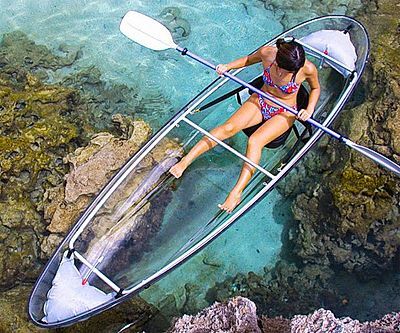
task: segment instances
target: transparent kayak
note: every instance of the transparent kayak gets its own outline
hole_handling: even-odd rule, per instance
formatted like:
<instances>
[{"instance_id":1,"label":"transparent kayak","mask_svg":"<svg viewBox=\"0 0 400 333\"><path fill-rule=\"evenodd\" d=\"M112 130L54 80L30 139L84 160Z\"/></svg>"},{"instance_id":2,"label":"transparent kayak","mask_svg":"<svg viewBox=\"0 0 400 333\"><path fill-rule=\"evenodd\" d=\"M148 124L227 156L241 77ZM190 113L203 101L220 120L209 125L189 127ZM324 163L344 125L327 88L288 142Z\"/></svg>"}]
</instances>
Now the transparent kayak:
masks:
<instances>
[{"instance_id":1,"label":"transparent kayak","mask_svg":"<svg viewBox=\"0 0 400 333\"><path fill-rule=\"evenodd\" d=\"M172 177L167 170L204 135L214 139L209 131L229 118L249 92L228 79L219 77L184 107L135 154L126 163L103 189L83 214L52 256L34 286L29 302L29 315L35 324L45 328L66 326L88 318L116 305L151 285L202 249L264 198L310 150L322 135L322 131L300 122L296 122L293 129L278 144L265 148L260 164L256 166L257 170L243 194L241 202L230 215L217 208L217 203L223 202L235 182L246 159L245 152L247 137L243 132L224 142L217 141L217 147L202 156L191 165L179 180ZM274 45L278 38L292 36L300 40L315 32L326 30L345 31L354 46L356 58L352 69L323 51L305 45L307 56L319 69L321 95L313 119L328 127L342 110L358 83L369 55L369 40L365 29L359 22L347 16L324 16L303 23L270 40L266 45ZM256 64L231 73L245 81L257 85L262 68ZM304 84L298 98L298 106L306 102L308 86ZM84 302L78 298L83 296L89 302Z\"/></svg>"}]
</instances>

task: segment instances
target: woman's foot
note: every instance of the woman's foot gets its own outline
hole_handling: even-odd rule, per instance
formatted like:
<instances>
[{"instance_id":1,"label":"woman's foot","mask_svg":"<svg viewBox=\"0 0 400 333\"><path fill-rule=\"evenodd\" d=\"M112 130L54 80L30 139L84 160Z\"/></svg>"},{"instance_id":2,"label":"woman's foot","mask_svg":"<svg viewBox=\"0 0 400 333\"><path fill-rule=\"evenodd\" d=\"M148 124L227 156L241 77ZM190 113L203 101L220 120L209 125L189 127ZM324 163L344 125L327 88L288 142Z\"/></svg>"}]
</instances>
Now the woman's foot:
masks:
<instances>
[{"instance_id":1,"label":"woman's foot","mask_svg":"<svg viewBox=\"0 0 400 333\"><path fill-rule=\"evenodd\" d=\"M219 204L218 207L222 210L224 210L228 212L229 213L231 213L238 204L240 203L241 199L241 192L239 192L231 191L230 193L223 204Z\"/></svg>"},{"instance_id":2,"label":"woman's foot","mask_svg":"<svg viewBox=\"0 0 400 333\"><path fill-rule=\"evenodd\" d=\"M169 172L175 177L178 178L180 178L183 173L186 169L188 165L185 161L185 158L182 158L181 161L180 161L170 168Z\"/></svg>"}]
</instances>

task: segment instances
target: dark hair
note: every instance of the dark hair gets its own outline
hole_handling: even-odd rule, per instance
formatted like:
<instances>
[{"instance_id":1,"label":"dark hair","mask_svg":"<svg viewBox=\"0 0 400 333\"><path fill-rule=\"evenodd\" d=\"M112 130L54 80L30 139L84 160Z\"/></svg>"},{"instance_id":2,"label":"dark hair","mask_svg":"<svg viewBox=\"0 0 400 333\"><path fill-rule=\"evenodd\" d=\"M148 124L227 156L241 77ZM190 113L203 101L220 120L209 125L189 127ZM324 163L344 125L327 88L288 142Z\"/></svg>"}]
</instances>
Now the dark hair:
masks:
<instances>
[{"instance_id":1,"label":"dark hair","mask_svg":"<svg viewBox=\"0 0 400 333\"><path fill-rule=\"evenodd\" d=\"M297 73L300 68L304 66L305 60L305 52L303 48L298 42L292 41L286 42L283 38L277 39L276 45L278 49L276 57L276 62L280 68L296 73Z\"/></svg>"}]
</instances>

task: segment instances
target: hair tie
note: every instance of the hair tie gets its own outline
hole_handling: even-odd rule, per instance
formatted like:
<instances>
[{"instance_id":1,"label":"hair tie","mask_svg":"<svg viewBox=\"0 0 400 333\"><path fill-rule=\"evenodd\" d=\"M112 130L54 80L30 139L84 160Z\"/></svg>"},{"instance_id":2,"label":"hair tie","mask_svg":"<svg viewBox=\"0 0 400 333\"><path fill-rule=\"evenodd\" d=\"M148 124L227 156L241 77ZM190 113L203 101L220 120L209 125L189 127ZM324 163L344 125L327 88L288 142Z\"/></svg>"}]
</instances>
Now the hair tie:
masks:
<instances>
[{"instance_id":1,"label":"hair tie","mask_svg":"<svg viewBox=\"0 0 400 333\"><path fill-rule=\"evenodd\" d=\"M278 49L279 49L282 44L285 43L285 42L284 38L279 38L278 40L277 38L276 45Z\"/></svg>"}]
</instances>

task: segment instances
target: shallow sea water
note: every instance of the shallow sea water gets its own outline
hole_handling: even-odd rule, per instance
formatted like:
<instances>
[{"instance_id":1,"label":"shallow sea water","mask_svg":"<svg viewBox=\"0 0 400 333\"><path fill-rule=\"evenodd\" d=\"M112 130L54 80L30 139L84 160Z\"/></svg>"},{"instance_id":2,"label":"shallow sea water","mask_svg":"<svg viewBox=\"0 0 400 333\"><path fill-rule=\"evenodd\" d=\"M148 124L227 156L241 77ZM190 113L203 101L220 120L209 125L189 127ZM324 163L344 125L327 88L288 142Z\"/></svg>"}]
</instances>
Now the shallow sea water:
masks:
<instances>
[{"instance_id":1,"label":"shallow sea water","mask_svg":"<svg viewBox=\"0 0 400 333\"><path fill-rule=\"evenodd\" d=\"M156 18L164 18L161 14L167 8L173 7L189 35L182 37L182 29L177 29L178 43L212 62L226 62L248 53L284 29L276 13L266 10L262 1L244 0L238 3L229 0L213 1L191 1L187 0L169 1L124 1L110 0L104 1L18 0L0 0L1 7L0 20L0 34L20 29L38 44L43 44L57 52L61 43L81 48L84 56L73 66L77 68L94 65L100 69L103 79L110 84L123 83L136 90L138 100L148 100L151 107L138 111L155 129L159 127L216 76L214 72L197 63L183 59L176 51L154 52L131 42L119 32L119 21L126 11L133 9ZM179 268L140 295L158 307L167 294L174 294L179 305L185 301L185 285L192 285L196 291L198 308L208 305L204 298L207 289L231 276L252 271L260 274L268 267L272 268L279 257L282 244L281 236L284 223L291 218L286 201L274 190L259 204L214 242ZM312 18L304 11L304 19ZM64 75L62 70L54 78Z\"/></svg>"},{"instance_id":2,"label":"shallow sea water","mask_svg":"<svg viewBox=\"0 0 400 333\"><path fill-rule=\"evenodd\" d=\"M138 100L159 98L161 104L168 100L168 104L164 105L150 104L158 106L158 110L147 109L147 118L153 122L153 126L159 126L215 77L214 73L198 63L182 58L176 51L170 50L159 52L152 51L133 43L120 33L119 24L122 17L128 10L135 10L165 22L170 21L171 15L160 15L167 10L176 16L178 23L169 25L177 30L174 34L177 42L203 57L216 63L225 62L248 53L282 30L282 26L272 13L265 10L261 1L245 1L235 4L228 0L218 1L190 1L186 0L170 1L82 1L78 0L66 1L0 0L1 6L0 34L15 30L22 30L36 43L45 45L57 51L60 44L82 48L83 56L76 65L81 67L94 65L100 69L105 80L110 83L124 83L137 89Z\"/></svg>"}]
</instances>

